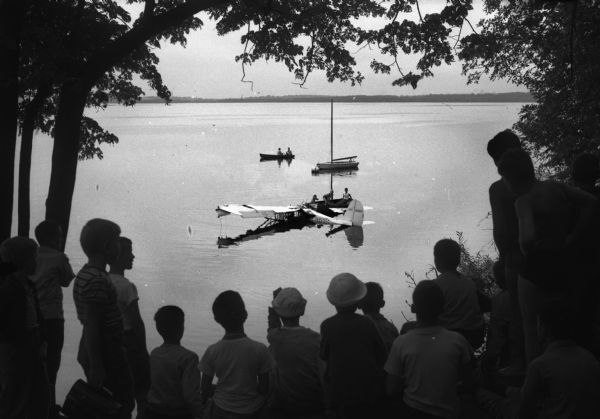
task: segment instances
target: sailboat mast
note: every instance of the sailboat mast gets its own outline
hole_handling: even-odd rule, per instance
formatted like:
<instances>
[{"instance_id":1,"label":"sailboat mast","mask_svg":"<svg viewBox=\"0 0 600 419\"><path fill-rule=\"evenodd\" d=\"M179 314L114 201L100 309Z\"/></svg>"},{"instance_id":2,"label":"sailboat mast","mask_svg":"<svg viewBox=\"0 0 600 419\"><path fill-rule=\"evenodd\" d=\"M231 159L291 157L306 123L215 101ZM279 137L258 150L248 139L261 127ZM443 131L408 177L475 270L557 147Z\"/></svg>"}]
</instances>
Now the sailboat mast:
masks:
<instances>
[{"instance_id":1,"label":"sailboat mast","mask_svg":"<svg viewBox=\"0 0 600 419\"><path fill-rule=\"evenodd\" d=\"M330 126L330 162L333 162L333 99L331 99ZM333 180L333 176L331 173L330 178L330 183L331 199L333 199L333 188L332 184Z\"/></svg>"}]
</instances>

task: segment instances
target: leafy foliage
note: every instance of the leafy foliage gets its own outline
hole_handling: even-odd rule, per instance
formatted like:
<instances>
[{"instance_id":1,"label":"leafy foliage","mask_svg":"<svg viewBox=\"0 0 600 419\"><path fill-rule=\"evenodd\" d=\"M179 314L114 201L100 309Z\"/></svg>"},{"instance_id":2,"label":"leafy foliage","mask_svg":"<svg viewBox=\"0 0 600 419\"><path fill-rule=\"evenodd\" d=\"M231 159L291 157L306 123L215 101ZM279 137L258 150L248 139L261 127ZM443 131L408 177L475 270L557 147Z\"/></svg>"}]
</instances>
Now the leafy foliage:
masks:
<instances>
[{"instance_id":1,"label":"leafy foliage","mask_svg":"<svg viewBox=\"0 0 600 419\"><path fill-rule=\"evenodd\" d=\"M529 149L546 169L560 170L568 166L576 155L582 152L597 153L600 145L600 55L600 0L534 2L486 0L485 5L490 16L479 23L480 33L469 35L462 40L459 57L464 61L463 70L468 76L468 82L477 82L484 73L492 79L503 78L513 83L527 87L535 99L535 103L526 105L521 109L520 118L515 127L522 135Z\"/></svg>"}]
</instances>

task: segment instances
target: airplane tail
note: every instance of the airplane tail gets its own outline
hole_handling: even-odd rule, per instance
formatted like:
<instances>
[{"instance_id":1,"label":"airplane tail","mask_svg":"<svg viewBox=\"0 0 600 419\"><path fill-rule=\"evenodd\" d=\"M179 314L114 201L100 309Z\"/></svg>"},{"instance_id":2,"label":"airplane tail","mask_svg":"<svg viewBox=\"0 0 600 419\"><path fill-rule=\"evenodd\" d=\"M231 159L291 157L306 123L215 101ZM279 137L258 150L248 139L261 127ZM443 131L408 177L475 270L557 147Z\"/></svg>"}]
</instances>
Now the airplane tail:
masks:
<instances>
[{"instance_id":1,"label":"airplane tail","mask_svg":"<svg viewBox=\"0 0 600 419\"><path fill-rule=\"evenodd\" d=\"M362 226L364 218L364 210L363 205L360 201L356 200L352 200L349 204L347 208L342 217L342 219L346 220L351 222L352 226Z\"/></svg>"}]
</instances>

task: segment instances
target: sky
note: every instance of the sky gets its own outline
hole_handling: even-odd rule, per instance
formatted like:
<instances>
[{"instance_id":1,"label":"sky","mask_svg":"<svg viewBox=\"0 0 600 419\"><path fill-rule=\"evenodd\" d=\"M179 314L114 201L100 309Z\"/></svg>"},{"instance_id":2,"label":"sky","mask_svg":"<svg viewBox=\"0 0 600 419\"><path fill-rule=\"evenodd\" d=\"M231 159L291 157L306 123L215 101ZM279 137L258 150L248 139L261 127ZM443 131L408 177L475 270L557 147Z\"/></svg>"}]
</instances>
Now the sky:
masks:
<instances>
[{"instance_id":1,"label":"sky","mask_svg":"<svg viewBox=\"0 0 600 419\"><path fill-rule=\"evenodd\" d=\"M492 81L482 78L479 84L466 85L466 76L461 75L461 67L459 63L433 68L434 76L421 81L416 90L409 86L402 87L392 86L392 82L398 74L384 75L375 75L368 65L377 56L376 52L367 48L362 49L358 48L351 49L357 62L357 69L366 77L362 84L352 87L350 83L328 82L323 72L315 72L311 74L303 89L298 86L293 76L282 63L261 61L246 67L246 79L254 83L245 83L241 81L243 73L241 65L233 58L244 50L240 40L241 32L220 36L216 34L214 21L199 13L205 27L188 35L188 43L185 48L177 45L164 44L161 49L154 51L160 59L159 69L165 82L174 96L187 96L207 98L233 98L272 95L423 95L436 93L492 93L522 91L526 89L500 81ZM422 15L440 10L445 1L441 0L420 0ZM476 0L469 19L474 25L484 16L481 0ZM405 69L410 69L417 58L404 56L399 62ZM143 86L147 96L155 96L150 88ZM375 26L377 22L365 20L364 25ZM471 33L466 24L462 35ZM138 9L129 7L134 17ZM417 18L414 13L408 18ZM391 62L389 57L383 62Z\"/></svg>"}]
</instances>

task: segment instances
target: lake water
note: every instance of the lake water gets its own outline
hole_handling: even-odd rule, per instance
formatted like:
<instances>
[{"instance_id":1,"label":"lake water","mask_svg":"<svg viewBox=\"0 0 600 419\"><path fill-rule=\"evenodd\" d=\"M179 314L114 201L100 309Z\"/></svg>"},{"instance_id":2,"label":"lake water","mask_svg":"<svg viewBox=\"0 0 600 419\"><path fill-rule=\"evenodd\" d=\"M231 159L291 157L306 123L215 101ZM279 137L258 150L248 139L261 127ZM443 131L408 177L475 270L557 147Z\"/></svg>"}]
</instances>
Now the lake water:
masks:
<instances>
[{"instance_id":1,"label":"lake water","mask_svg":"<svg viewBox=\"0 0 600 419\"><path fill-rule=\"evenodd\" d=\"M487 186L499 176L486 152L486 142L497 132L514 124L521 104L339 103L334 108L334 158L358 154L359 170L348 176L333 176L333 187L338 197L345 187L366 206L362 245L352 247L344 231L326 237L329 227L308 228L270 235L223 248L217 245L218 236L234 237L258 226L262 220L243 220L234 216L218 219L214 208L223 203L286 205L299 203L329 191L329 175L311 176L315 163L329 158L330 107L328 103L269 103L261 104L144 104L129 108L111 106L105 111L89 113L121 139L117 147L103 146L105 159L80 162L66 252L76 272L86 261L78 243L78 234L87 219L98 217L114 220L134 243L135 263L128 277L138 285L141 309L147 328L149 349L161 344L152 319L157 308L168 303L181 306L186 314L186 329L183 344L201 355L207 346L219 339L223 332L212 318L211 305L216 295L227 288L239 291L245 301L249 315L245 330L251 338L266 342L266 316L273 288L295 285L309 302L301 323L318 331L321 321L335 312L324 296L330 277L344 271L352 272L364 281L377 281L384 287L386 304L382 312L399 326L410 313L405 301L411 297L404 271L413 271L420 280L433 262L432 247L436 240L463 232L470 250L493 253ZM66 339L57 391L59 402L82 372L75 359L81 328L75 317L71 288L65 291ZM35 139L32 180L32 227L42 220L50 170L51 141L41 136ZM259 162L258 152L267 153L290 146L297 157L291 163Z\"/></svg>"}]
</instances>

